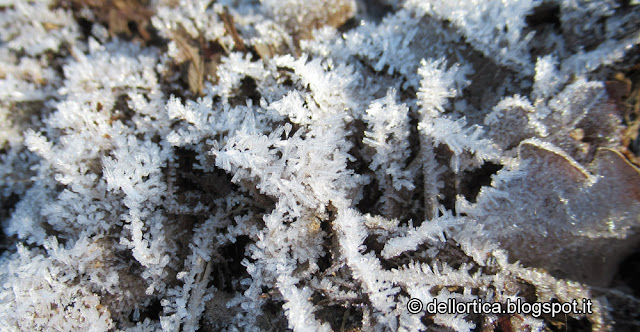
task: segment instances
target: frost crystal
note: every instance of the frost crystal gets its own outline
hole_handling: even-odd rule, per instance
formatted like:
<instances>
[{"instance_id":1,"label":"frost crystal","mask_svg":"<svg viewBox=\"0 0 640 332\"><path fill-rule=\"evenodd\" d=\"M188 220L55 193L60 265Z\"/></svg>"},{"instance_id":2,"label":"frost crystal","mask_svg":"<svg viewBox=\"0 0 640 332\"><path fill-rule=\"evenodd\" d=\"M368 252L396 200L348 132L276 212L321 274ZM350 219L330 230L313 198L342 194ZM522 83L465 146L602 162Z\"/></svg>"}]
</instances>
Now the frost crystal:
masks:
<instances>
[{"instance_id":1,"label":"frost crystal","mask_svg":"<svg viewBox=\"0 0 640 332\"><path fill-rule=\"evenodd\" d=\"M639 289L634 272L640 247L639 90L640 7L637 1L552 0L548 1L287 0L19 1L0 1L0 324L7 331L265 331L448 331L639 330ZM553 316L528 313L409 312L412 304L489 302L505 308L510 302L580 303L592 300L592 311Z\"/></svg>"}]
</instances>

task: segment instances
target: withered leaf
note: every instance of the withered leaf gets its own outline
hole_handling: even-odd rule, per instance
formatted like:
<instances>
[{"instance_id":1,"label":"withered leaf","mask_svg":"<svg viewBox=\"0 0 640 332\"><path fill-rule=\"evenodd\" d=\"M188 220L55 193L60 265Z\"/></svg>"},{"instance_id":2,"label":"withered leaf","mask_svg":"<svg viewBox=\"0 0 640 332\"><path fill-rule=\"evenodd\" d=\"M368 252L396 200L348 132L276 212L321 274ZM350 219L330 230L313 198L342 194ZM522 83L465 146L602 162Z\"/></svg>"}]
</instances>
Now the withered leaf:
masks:
<instances>
[{"instance_id":1,"label":"withered leaf","mask_svg":"<svg viewBox=\"0 0 640 332\"><path fill-rule=\"evenodd\" d=\"M267 44L262 43L258 43L254 45L255 52L256 51L262 60L266 62L267 61L274 56L274 52L271 46Z\"/></svg>"},{"instance_id":2,"label":"withered leaf","mask_svg":"<svg viewBox=\"0 0 640 332\"><path fill-rule=\"evenodd\" d=\"M617 80L605 81L605 86L611 100L618 102L620 102L631 93L631 83L629 82Z\"/></svg>"},{"instance_id":3,"label":"withered leaf","mask_svg":"<svg viewBox=\"0 0 640 332\"><path fill-rule=\"evenodd\" d=\"M130 36L136 33L146 42L152 38L146 29L150 22L150 18L155 14L150 1L146 0L72 0L69 1L61 1L61 6L65 8L69 6L78 10L82 8L87 8L95 14L97 21L108 26L109 32L112 36L119 34ZM131 22L135 23L136 31L131 31L129 24ZM52 27L45 27L49 29Z\"/></svg>"},{"instance_id":4,"label":"withered leaf","mask_svg":"<svg viewBox=\"0 0 640 332\"><path fill-rule=\"evenodd\" d=\"M205 67L203 62L198 55L197 58L192 60L190 64L188 70L188 80L189 88L191 92L198 95L202 95L203 88L204 70Z\"/></svg>"},{"instance_id":5,"label":"withered leaf","mask_svg":"<svg viewBox=\"0 0 640 332\"><path fill-rule=\"evenodd\" d=\"M205 66L205 70L207 75L209 75L213 81L213 82L217 82L218 78L217 74L217 70L220 62L220 56L216 56L218 57L214 57L210 60L206 61Z\"/></svg>"},{"instance_id":6,"label":"withered leaf","mask_svg":"<svg viewBox=\"0 0 640 332\"><path fill-rule=\"evenodd\" d=\"M196 46L191 45L183 35L179 33L175 33L172 35L172 39L176 44L181 53L181 57L177 59L179 64L185 61L194 61L200 59L199 52Z\"/></svg>"},{"instance_id":7,"label":"withered leaf","mask_svg":"<svg viewBox=\"0 0 640 332\"><path fill-rule=\"evenodd\" d=\"M619 153L611 149L601 148L597 150L594 161L588 167L584 167L560 149L548 143L532 139L520 143L519 152L520 164L511 170L502 170L496 175L501 181L495 181L489 190L481 190L475 206L461 207L461 211L482 223L509 252L511 257L528 266L543 268L560 277L600 286L607 285L611 280L620 261L634 249L640 236L640 181L640 172ZM501 191L500 204L488 209L479 207L491 204L491 192Z\"/></svg>"},{"instance_id":8,"label":"withered leaf","mask_svg":"<svg viewBox=\"0 0 640 332\"><path fill-rule=\"evenodd\" d=\"M223 22L225 27L226 31L230 34L234 41L236 49L242 52L246 52L247 50L242 39L237 32L233 18L233 16L229 13L227 8L225 7L223 13L219 15Z\"/></svg>"}]
</instances>

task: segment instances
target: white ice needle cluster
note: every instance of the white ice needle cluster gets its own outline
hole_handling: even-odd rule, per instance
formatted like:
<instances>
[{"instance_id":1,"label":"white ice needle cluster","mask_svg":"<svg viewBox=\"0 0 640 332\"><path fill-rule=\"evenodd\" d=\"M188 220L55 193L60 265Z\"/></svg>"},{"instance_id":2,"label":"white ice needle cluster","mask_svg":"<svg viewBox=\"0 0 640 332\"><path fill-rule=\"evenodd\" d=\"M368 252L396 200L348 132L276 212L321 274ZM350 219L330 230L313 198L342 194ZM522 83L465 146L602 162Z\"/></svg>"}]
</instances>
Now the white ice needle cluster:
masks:
<instances>
[{"instance_id":1,"label":"white ice needle cluster","mask_svg":"<svg viewBox=\"0 0 640 332\"><path fill-rule=\"evenodd\" d=\"M636 63L640 37L640 7L637 2L564 0L536 1L390 1L318 0L256 1L165 0L121 2L0 0L0 329L10 331L281 331L425 331L534 331L581 326L596 331L639 329L638 300L620 264L637 249L640 236L640 171L619 152L630 119L618 97L607 93L605 82L613 70L626 70ZM459 302L565 302L593 300L593 312L562 315L562 319L528 314L409 313L407 305L418 298L425 304L453 299ZM128 20L129 34L117 25Z\"/></svg>"}]
</instances>

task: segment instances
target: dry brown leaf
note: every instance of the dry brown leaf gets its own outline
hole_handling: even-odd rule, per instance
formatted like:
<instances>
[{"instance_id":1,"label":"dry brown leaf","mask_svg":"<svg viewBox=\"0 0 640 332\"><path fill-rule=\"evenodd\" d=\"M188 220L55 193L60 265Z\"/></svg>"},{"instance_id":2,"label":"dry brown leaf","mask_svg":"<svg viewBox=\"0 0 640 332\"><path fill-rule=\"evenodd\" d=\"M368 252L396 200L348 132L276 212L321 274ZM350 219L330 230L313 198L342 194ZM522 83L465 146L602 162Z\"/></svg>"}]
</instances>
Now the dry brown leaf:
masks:
<instances>
[{"instance_id":1,"label":"dry brown leaf","mask_svg":"<svg viewBox=\"0 0 640 332\"><path fill-rule=\"evenodd\" d=\"M189 88L191 92L197 95L202 95L203 89L204 69L205 67L203 62L199 56L195 59L190 62L188 70L188 80Z\"/></svg>"},{"instance_id":2,"label":"dry brown leaf","mask_svg":"<svg viewBox=\"0 0 640 332\"><path fill-rule=\"evenodd\" d=\"M313 4L299 3L287 0L286 5L272 6L270 15L279 23L285 26L292 34L295 39L303 40L312 38L312 31L327 25L336 28L340 27L351 18L353 17L356 11L356 2L352 0L328 0L324 2L313 2Z\"/></svg>"},{"instance_id":3,"label":"dry brown leaf","mask_svg":"<svg viewBox=\"0 0 640 332\"><path fill-rule=\"evenodd\" d=\"M220 64L221 55L219 53L218 55L213 57L205 63L205 70L206 74L210 76L212 80L213 83L217 82L218 79L217 72L218 65Z\"/></svg>"},{"instance_id":4,"label":"dry brown leaf","mask_svg":"<svg viewBox=\"0 0 640 332\"><path fill-rule=\"evenodd\" d=\"M42 25L45 29L49 31L52 30L58 30L61 26L57 24L49 22L43 22Z\"/></svg>"},{"instance_id":5,"label":"dry brown leaf","mask_svg":"<svg viewBox=\"0 0 640 332\"><path fill-rule=\"evenodd\" d=\"M203 84L206 67L204 61L200 55L199 49L195 46L189 43L182 33L173 33L172 38L180 51L180 56L176 59L178 64L188 61L190 62L188 67L187 78L189 89L191 92L197 95L201 95L203 90Z\"/></svg>"},{"instance_id":6,"label":"dry brown leaf","mask_svg":"<svg viewBox=\"0 0 640 332\"><path fill-rule=\"evenodd\" d=\"M628 79L624 80L620 80L616 79L617 80L606 81L605 86L611 100L620 104L624 98L629 96L631 92L631 83Z\"/></svg>"},{"instance_id":7,"label":"dry brown leaf","mask_svg":"<svg viewBox=\"0 0 640 332\"><path fill-rule=\"evenodd\" d=\"M229 13L227 8L225 6L224 12L219 15L224 24L226 31L230 34L234 41L235 47L238 51L246 52L247 50L242 39L239 35L235 27L235 22L234 24L233 16Z\"/></svg>"},{"instance_id":8,"label":"dry brown leaf","mask_svg":"<svg viewBox=\"0 0 640 332\"><path fill-rule=\"evenodd\" d=\"M272 46L262 43L258 43L254 45L254 48L262 60L266 62L270 59L272 58L275 53L273 50Z\"/></svg>"},{"instance_id":9,"label":"dry brown leaf","mask_svg":"<svg viewBox=\"0 0 640 332\"><path fill-rule=\"evenodd\" d=\"M131 36L137 33L143 40L147 41L152 38L146 29L150 22L150 18L156 13L151 6L151 2L147 0L71 0L63 1L58 4L62 7L70 7L79 12L83 8L88 8L95 14L97 21L108 26L109 32L112 36L120 34ZM130 31L129 22L134 22L136 27L136 31Z\"/></svg>"},{"instance_id":10,"label":"dry brown leaf","mask_svg":"<svg viewBox=\"0 0 640 332\"><path fill-rule=\"evenodd\" d=\"M182 63L186 61L194 61L200 59L198 47L191 45L183 35L179 33L175 33L172 35L172 39L176 44L181 53L180 54L181 56L177 59L178 64Z\"/></svg>"}]
</instances>

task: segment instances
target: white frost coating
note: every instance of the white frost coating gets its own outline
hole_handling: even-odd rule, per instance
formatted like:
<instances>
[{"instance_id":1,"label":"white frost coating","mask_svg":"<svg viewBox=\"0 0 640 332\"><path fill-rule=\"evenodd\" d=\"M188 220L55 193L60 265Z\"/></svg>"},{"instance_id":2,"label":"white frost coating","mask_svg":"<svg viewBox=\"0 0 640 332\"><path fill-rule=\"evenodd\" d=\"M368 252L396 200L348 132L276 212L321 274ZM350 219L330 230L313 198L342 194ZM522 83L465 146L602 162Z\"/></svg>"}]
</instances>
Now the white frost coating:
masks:
<instances>
[{"instance_id":1,"label":"white frost coating","mask_svg":"<svg viewBox=\"0 0 640 332\"><path fill-rule=\"evenodd\" d=\"M558 321L531 315L410 314L406 307L411 299L497 302L512 300L568 302L592 298L594 313L566 315L566 324L590 325L594 331L640 328L631 310L638 299L623 289L609 290L616 273L640 240L640 172L618 151L629 137L622 101L606 94L616 86L607 72L627 70L640 41L637 29L640 6L612 0L503 1L205 0L112 1L113 7L102 7L91 1L18 1L0 1L0 288L0 325L4 330L241 331L285 330L304 331L361 331L506 330L506 320L514 331L553 329ZM110 35L123 17L149 33Z\"/></svg>"}]
</instances>

